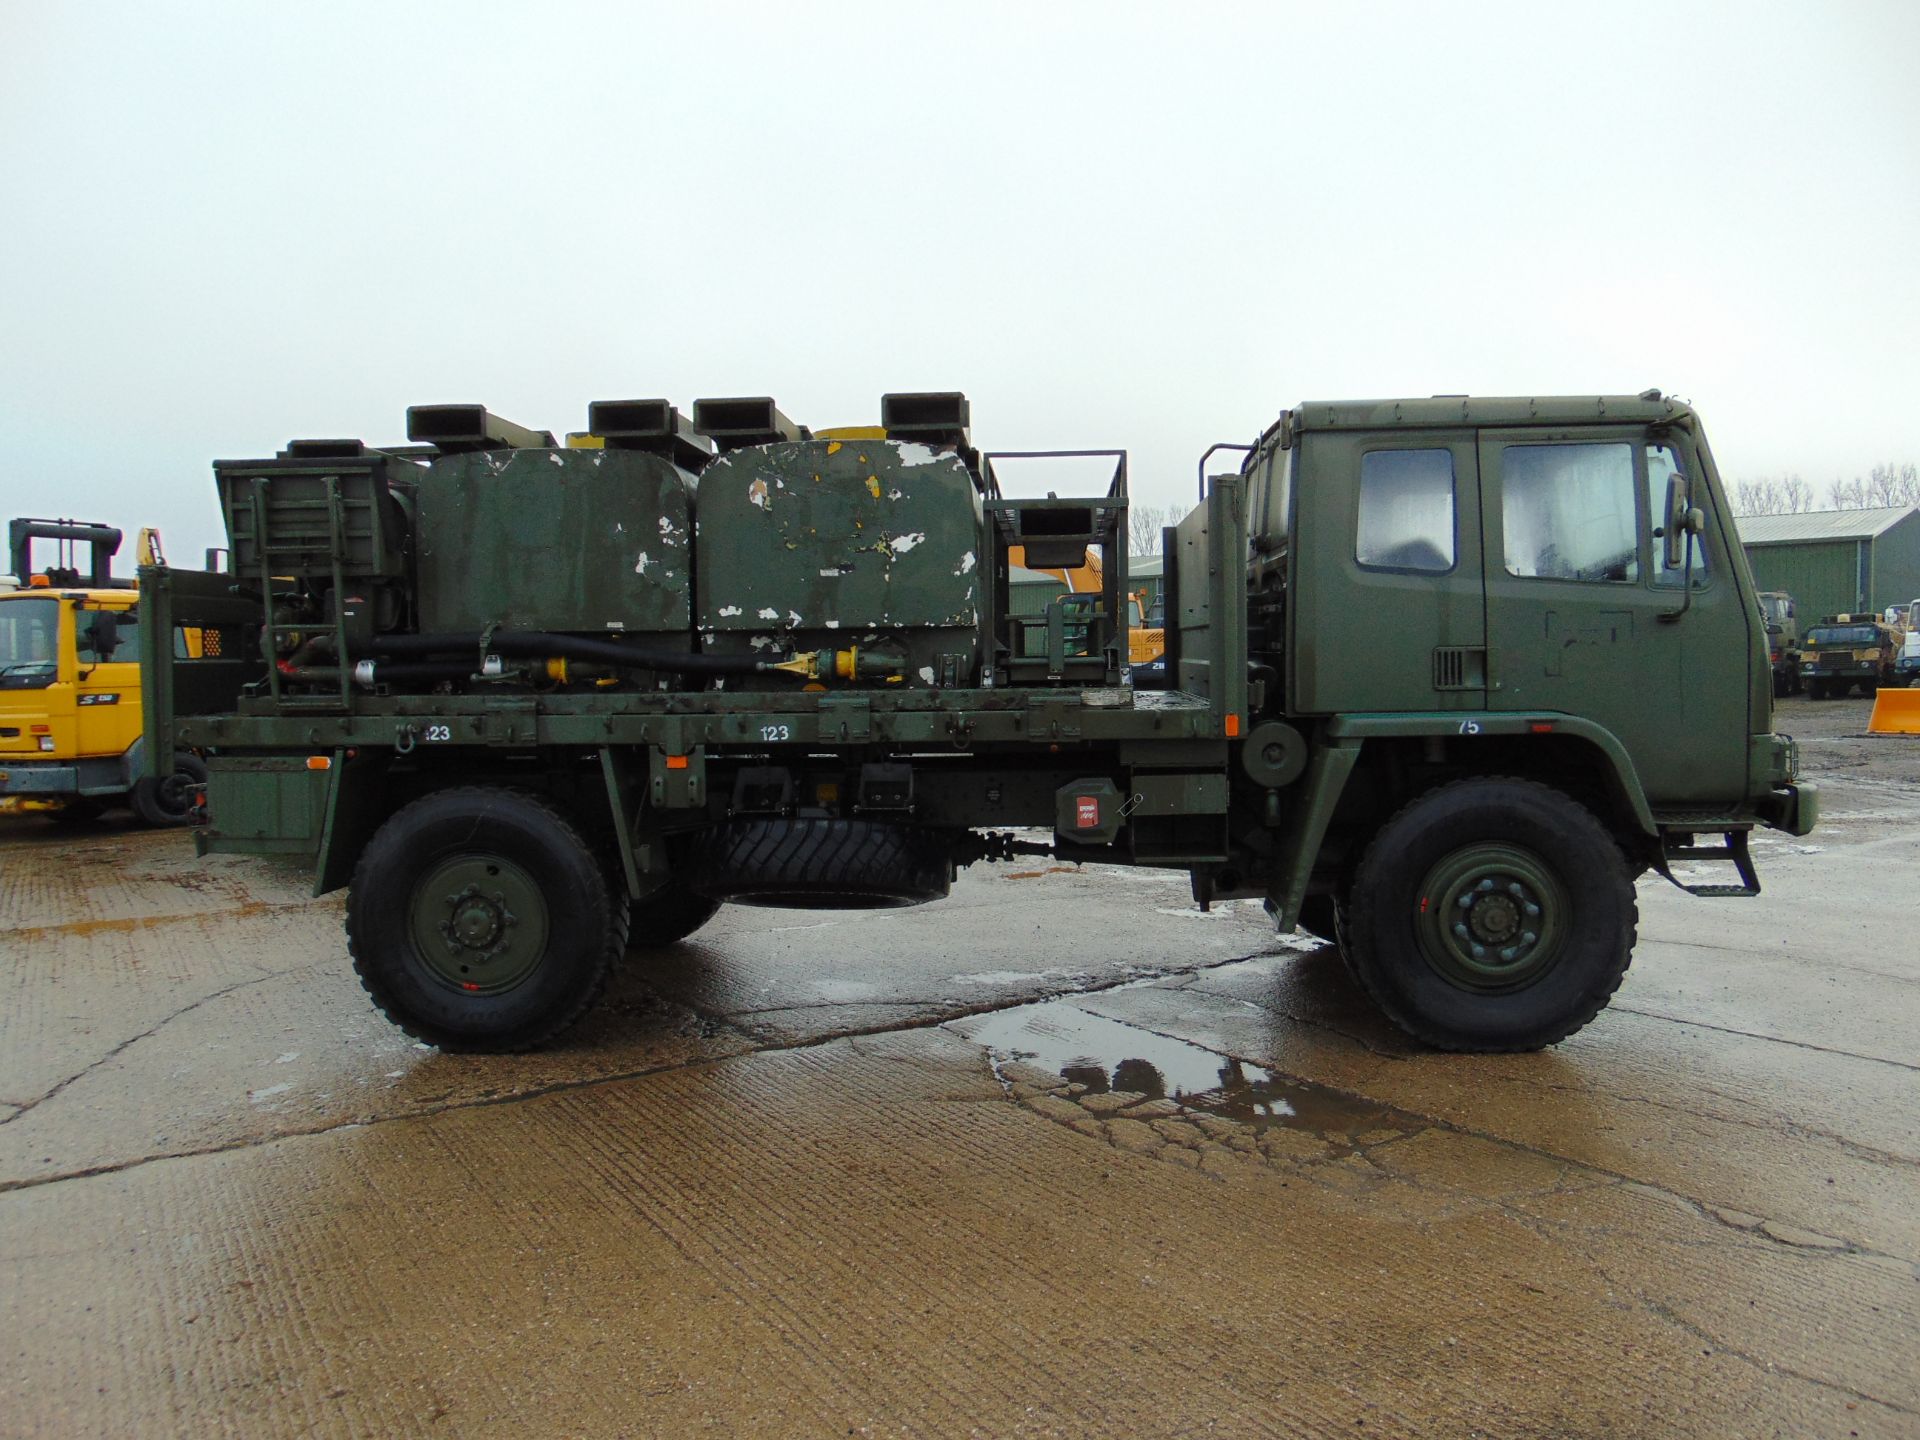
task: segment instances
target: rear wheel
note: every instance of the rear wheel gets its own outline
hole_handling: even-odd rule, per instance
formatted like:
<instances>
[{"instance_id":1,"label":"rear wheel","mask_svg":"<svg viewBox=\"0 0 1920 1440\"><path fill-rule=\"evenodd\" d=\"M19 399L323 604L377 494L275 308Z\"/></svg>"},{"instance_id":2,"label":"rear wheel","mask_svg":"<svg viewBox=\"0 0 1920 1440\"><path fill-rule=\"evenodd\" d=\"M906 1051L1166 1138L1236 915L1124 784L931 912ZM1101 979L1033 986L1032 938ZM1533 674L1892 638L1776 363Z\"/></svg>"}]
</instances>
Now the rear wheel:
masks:
<instances>
[{"instance_id":1,"label":"rear wheel","mask_svg":"<svg viewBox=\"0 0 1920 1440\"><path fill-rule=\"evenodd\" d=\"M154 826L175 826L185 824L192 816L197 788L206 784L208 773L205 763L197 756L186 752L175 752L173 772L163 778L144 777L133 785L130 797L132 807L142 820Z\"/></svg>"},{"instance_id":2,"label":"rear wheel","mask_svg":"<svg viewBox=\"0 0 1920 1440\"><path fill-rule=\"evenodd\" d=\"M1403 809L1375 837L1355 874L1346 921L1347 954L1356 977L1393 1021L1412 1036L1443 1049L1488 1052L1533 1050L1557 1042L1581 1028L1608 1002L1629 965L1638 920L1634 896L1619 849L1592 813L1562 793L1530 780L1477 779L1444 786Z\"/></svg>"},{"instance_id":3,"label":"rear wheel","mask_svg":"<svg viewBox=\"0 0 1920 1440\"><path fill-rule=\"evenodd\" d=\"M405 1032L447 1050L512 1051L543 1045L577 1021L599 996L613 960L625 949L629 912L610 895L604 865L566 818L536 796L503 789L458 787L427 796L398 811L379 829L355 868L345 925L355 968L374 1003Z\"/></svg>"}]
</instances>

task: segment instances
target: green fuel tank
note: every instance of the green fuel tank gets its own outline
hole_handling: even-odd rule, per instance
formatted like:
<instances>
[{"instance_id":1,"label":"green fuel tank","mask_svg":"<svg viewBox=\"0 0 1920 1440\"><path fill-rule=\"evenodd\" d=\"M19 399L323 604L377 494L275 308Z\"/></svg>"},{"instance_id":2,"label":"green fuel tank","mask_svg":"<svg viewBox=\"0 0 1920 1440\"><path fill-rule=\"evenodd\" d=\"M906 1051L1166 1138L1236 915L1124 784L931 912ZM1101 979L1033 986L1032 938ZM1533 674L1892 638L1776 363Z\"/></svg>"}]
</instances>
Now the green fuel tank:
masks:
<instances>
[{"instance_id":1,"label":"green fuel tank","mask_svg":"<svg viewBox=\"0 0 1920 1440\"><path fill-rule=\"evenodd\" d=\"M538 447L444 454L434 459L418 480L416 542L419 627L426 633L476 633L490 625L506 630L670 637L675 649L690 646L694 476L662 455L639 449Z\"/></svg>"},{"instance_id":2,"label":"green fuel tank","mask_svg":"<svg viewBox=\"0 0 1920 1440\"><path fill-rule=\"evenodd\" d=\"M793 651L879 646L906 656L902 683L910 687L977 684L984 534L981 486L958 448L898 439L822 437L737 446L713 461L701 473L698 506L696 615L701 648L708 653L776 656Z\"/></svg>"}]
</instances>

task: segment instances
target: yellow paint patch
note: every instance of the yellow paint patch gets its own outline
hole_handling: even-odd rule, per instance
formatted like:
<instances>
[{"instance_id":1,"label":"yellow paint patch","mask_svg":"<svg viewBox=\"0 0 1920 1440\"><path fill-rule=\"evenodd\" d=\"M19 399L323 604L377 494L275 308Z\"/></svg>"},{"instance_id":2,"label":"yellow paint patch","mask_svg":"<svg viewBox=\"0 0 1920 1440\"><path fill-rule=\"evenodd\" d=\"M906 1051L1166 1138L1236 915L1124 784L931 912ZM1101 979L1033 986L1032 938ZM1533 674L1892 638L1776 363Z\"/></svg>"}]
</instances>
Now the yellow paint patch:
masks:
<instances>
[{"instance_id":1,"label":"yellow paint patch","mask_svg":"<svg viewBox=\"0 0 1920 1440\"><path fill-rule=\"evenodd\" d=\"M874 498L878 499L881 494L881 487L876 475L867 478L867 487Z\"/></svg>"},{"instance_id":2,"label":"yellow paint patch","mask_svg":"<svg viewBox=\"0 0 1920 1440\"><path fill-rule=\"evenodd\" d=\"M837 453L842 447L842 443L838 441L833 441L828 444L827 453L830 456Z\"/></svg>"}]
</instances>

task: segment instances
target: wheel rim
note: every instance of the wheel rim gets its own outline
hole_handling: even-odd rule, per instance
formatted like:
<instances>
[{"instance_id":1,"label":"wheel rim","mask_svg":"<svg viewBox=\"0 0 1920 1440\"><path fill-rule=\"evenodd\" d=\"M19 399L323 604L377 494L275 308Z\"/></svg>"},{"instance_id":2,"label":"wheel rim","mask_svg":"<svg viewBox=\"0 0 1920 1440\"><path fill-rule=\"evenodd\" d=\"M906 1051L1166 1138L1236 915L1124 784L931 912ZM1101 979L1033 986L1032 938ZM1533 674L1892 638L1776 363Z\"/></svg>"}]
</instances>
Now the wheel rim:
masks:
<instances>
[{"instance_id":1,"label":"wheel rim","mask_svg":"<svg viewBox=\"0 0 1920 1440\"><path fill-rule=\"evenodd\" d=\"M1421 954L1438 974L1461 989L1490 994L1521 989L1537 981L1557 964L1564 950L1571 914L1566 890L1549 866L1534 853L1514 845L1490 843L1457 849L1433 867L1420 888L1415 927Z\"/></svg>"},{"instance_id":2,"label":"wheel rim","mask_svg":"<svg viewBox=\"0 0 1920 1440\"><path fill-rule=\"evenodd\" d=\"M523 868L499 856L463 855L441 861L415 885L410 905L411 930L414 947L435 979L466 994L500 994L522 984L536 969L547 947L550 915L539 888Z\"/></svg>"},{"instance_id":3,"label":"wheel rim","mask_svg":"<svg viewBox=\"0 0 1920 1440\"><path fill-rule=\"evenodd\" d=\"M155 789L155 798L157 806L164 815L177 819L186 817L192 810L192 789L198 782L185 771L176 771L159 781Z\"/></svg>"}]
</instances>

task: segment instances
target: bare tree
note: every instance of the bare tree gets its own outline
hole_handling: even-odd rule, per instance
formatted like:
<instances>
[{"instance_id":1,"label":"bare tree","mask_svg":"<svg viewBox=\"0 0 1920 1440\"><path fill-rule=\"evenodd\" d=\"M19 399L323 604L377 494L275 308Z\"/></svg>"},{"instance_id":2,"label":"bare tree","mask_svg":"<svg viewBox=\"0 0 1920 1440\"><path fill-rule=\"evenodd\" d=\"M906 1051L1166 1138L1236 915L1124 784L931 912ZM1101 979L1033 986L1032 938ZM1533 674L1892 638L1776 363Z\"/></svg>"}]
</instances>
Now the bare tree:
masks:
<instances>
[{"instance_id":1,"label":"bare tree","mask_svg":"<svg viewBox=\"0 0 1920 1440\"><path fill-rule=\"evenodd\" d=\"M1733 489L1733 507L1737 516L1749 516L1802 513L1816 508L1813 487L1798 474L1776 477L1763 477L1735 482Z\"/></svg>"},{"instance_id":2,"label":"bare tree","mask_svg":"<svg viewBox=\"0 0 1920 1440\"><path fill-rule=\"evenodd\" d=\"M1160 552L1162 527L1174 519L1172 510L1149 506L1130 506L1128 514L1128 532L1129 554L1137 556L1155 555Z\"/></svg>"}]
</instances>

